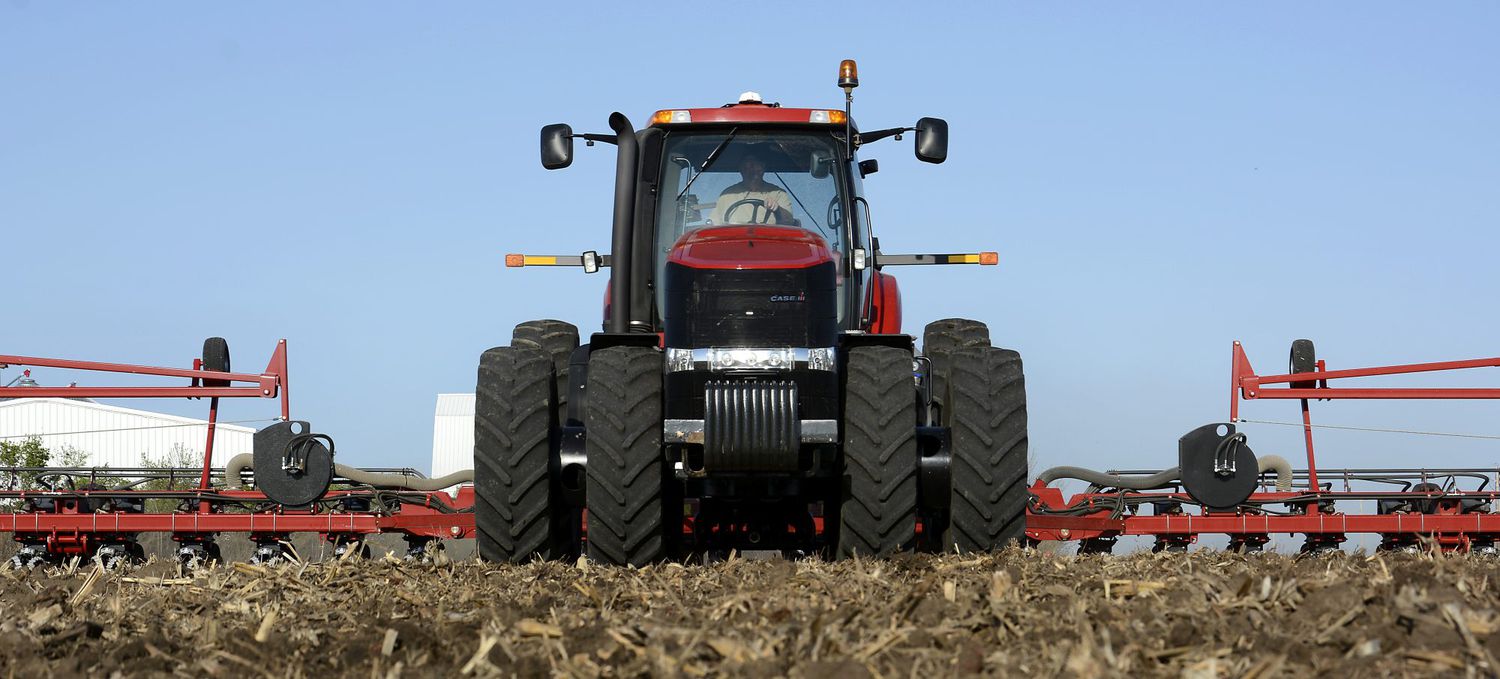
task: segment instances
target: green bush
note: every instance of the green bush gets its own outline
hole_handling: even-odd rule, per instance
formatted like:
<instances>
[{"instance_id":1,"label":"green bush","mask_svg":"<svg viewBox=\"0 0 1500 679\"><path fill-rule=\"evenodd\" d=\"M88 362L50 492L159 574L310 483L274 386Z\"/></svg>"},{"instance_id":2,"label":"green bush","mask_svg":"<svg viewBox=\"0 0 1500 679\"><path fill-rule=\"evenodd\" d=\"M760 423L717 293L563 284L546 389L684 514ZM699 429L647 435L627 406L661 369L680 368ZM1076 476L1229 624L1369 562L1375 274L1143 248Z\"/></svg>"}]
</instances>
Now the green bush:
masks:
<instances>
[{"instance_id":1,"label":"green bush","mask_svg":"<svg viewBox=\"0 0 1500 679\"><path fill-rule=\"evenodd\" d=\"M43 446L39 437L32 436L18 442L13 440L0 440L0 467L6 468L21 467L42 467L50 464L50 451ZM37 472L19 472L7 470L0 473L0 490L28 490L36 488Z\"/></svg>"}]
</instances>

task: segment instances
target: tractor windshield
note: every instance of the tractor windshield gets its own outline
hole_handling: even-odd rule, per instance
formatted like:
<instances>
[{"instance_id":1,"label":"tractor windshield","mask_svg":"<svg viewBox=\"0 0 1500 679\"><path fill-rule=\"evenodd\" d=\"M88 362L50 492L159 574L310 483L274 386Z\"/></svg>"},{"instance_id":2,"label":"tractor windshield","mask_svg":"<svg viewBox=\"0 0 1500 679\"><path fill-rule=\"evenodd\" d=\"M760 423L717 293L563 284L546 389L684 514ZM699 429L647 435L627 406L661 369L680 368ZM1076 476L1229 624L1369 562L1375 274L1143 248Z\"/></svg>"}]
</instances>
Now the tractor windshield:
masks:
<instances>
[{"instance_id":1,"label":"tractor windshield","mask_svg":"<svg viewBox=\"0 0 1500 679\"><path fill-rule=\"evenodd\" d=\"M827 131L752 130L740 127L709 130L670 130L665 138L656 221L656 280L662 280L667 254L683 234L698 228L721 225L767 224L800 227L823 238L835 253L845 253L848 232L843 215L848 201L840 168L841 142ZM842 317L843 298L840 293L840 313Z\"/></svg>"}]
</instances>

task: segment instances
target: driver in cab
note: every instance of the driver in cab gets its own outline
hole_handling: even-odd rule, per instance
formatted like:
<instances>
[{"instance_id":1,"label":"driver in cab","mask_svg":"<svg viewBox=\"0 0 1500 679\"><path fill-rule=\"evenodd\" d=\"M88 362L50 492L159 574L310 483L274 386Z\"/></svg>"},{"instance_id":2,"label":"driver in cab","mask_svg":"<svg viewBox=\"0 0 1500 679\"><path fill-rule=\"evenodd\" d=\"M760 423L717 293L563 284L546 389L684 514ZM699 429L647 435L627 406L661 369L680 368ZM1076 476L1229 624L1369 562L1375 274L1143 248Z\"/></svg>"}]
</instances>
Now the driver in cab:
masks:
<instances>
[{"instance_id":1,"label":"driver in cab","mask_svg":"<svg viewBox=\"0 0 1500 679\"><path fill-rule=\"evenodd\" d=\"M757 224L800 225L790 210L791 198L785 190L764 180L765 164L764 153L753 149L742 157L739 169L742 181L726 188L717 199L711 218L713 224Z\"/></svg>"}]
</instances>

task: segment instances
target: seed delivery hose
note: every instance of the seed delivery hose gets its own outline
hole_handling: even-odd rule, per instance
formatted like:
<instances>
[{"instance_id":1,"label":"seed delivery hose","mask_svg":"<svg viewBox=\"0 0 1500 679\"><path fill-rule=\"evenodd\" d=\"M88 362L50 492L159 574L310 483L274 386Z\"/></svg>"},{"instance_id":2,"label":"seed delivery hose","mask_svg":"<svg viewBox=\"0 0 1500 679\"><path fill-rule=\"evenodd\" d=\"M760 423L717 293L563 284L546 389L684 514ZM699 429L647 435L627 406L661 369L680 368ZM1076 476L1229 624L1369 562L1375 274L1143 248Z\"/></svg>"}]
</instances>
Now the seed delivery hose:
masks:
<instances>
[{"instance_id":1,"label":"seed delivery hose","mask_svg":"<svg viewBox=\"0 0 1500 679\"><path fill-rule=\"evenodd\" d=\"M437 491L473 480L473 469L462 470L437 478L421 478L397 474L369 472L348 465L334 464L334 475L354 482L379 488L396 488L417 491ZM240 454L230 459L225 468L226 481L231 485L237 485L244 469L253 469L253 454Z\"/></svg>"}]
</instances>

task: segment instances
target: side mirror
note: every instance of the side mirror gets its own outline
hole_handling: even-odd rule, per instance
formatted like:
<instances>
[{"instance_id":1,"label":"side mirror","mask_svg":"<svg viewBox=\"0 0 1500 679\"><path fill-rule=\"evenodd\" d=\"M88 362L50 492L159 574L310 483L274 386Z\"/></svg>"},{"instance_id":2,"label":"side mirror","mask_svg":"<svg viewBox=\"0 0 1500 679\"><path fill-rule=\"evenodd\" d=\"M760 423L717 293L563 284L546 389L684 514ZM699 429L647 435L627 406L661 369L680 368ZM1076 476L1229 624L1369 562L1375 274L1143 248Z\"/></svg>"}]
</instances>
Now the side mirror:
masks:
<instances>
[{"instance_id":1,"label":"side mirror","mask_svg":"<svg viewBox=\"0 0 1500 679\"><path fill-rule=\"evenodd\" d=\"M948 142L948 125L945 120L938 118L924 117L917 122L916 129L915 152L917 158L924 162L938 164L946 161Z\"/></svg>"},{"instance_id":2,"label":"side mirror","mask_svg":"<svg viewBox=\"0 0 1500 679\"><path fill-rule=\"evenodd\" d=\"M571 165L573 152L572 131L570 125L558 123L544 126L541 130L540 145L541 160L543 167L549 170L563 169Z\"/></svg>"}]
</instances>

